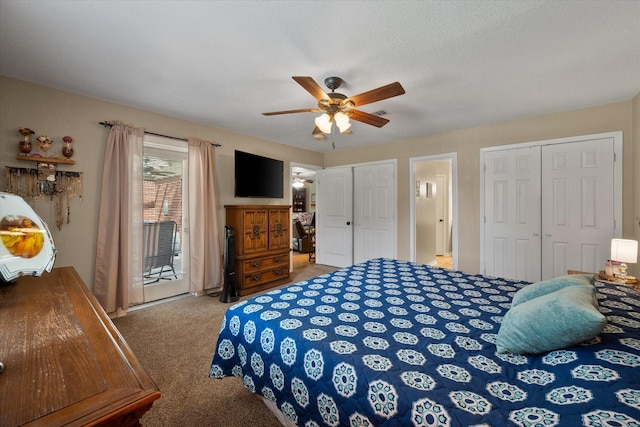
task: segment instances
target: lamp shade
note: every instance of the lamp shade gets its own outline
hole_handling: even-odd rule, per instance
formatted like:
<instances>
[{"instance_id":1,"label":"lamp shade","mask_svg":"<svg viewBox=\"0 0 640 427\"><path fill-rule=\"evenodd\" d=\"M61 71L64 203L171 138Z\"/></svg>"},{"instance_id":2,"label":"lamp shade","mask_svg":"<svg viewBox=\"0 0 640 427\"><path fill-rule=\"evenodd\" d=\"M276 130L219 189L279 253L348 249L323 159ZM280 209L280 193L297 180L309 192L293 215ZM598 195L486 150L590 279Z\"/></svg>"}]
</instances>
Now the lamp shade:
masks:
<instances>
[{"instance_id":1,"label":"lamp shade","mask_svg":"<svg viewBox=\"0 0 640 427\"><path fill-rule=\"evenodd\" d=\"M323 114L315 119L315 123L316 125L320 130L322 132L326 134L330 134L331 132L331 118L327 113L323 113Z\"/></svg>"},{"instance_id":2,"label":"lamp shade","mask_svg":"<svg viewBox=\"0 0 640 427\"><path fill-rule=\"evenodd\" d=\"M335 114L334 119L338 128L339 128L340 132L340 133L344 133L350 129L351 125L349 121L349 117L345 114L341 112L339 112Z\"/></svg>"},{"instance_id":3,"label":"lamp shade","mask_svg":"<svg viewBox=\"0 0 640 427\"><path fill-rule=\"evenodd\" d=\"M22 198L13 194L0 192L0 275L4 281L9 282L23 275L31 275L40 276L44 271L51 272L55 259L55 246L49 229L46 224Z\"/></svg>"},{"instance_id":4,"label":"lamp shade","mask_svg":"<svg viewBox=\"0 0 640 427\"><path fill-rule=\"evenodd\" d=\"M638 242L636 240L620 239L611 239L611 259L623 263L637 263L638 246Z\"/></svg>"}]
</instances>

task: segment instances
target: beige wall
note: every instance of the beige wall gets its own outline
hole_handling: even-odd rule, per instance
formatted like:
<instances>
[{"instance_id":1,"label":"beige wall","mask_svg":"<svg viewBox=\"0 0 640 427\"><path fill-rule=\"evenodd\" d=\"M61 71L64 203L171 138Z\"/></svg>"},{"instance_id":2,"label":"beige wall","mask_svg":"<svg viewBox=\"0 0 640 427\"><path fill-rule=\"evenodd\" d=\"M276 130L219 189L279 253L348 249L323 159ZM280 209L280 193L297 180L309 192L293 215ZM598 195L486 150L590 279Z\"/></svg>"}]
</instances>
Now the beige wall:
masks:
<instances>
[{"instance_id":1,"label":"beige wall","mask_svg":"<svg viewBox=\"0 0 640 427\"><path fill-rule=\"evenodd\" d=\"M51 229L58 252L55 266L74 266L88 286L92 289L100 189L102 180L102 168L108 130L97 124L105 120L118 120L145 128L152 132L179 137L195 136L222 144L216 151L216 178L218 197L218 220L221 231L224 224L224 204L290 204L291 196L288 174L290 161L311 165L322 166L322 154L297 149L268 141L166 116L6 78L0 76L0 164L3 170L0 174L0 189L4 190L4 166L32 168L35 163L16 160L20 135L17 128L26 127L33 129L37 136L45 134L54 138L53 153L65 134L74 137L75 151L73 158L77 164L60 166L60 170L83 172L83 199L72 199L70 223L62 226L61 230L56 229L52 200L35 201L34 208ZM233 194L233 154L236 149L285 160L285 197L281 199L234 199Z\"/></svg>"},{"instance_id":2,"label":"beige wall","mask_svg":"<svg viewBox=\"0 0 640 427\"><path fill-rule=\"evenodd\" d=\"M479 272L479 248L480 244L479 223L480 212L479 189L480 185L479 148L614 131L623 131L623 237L631 239L634 235L634 196L635 200L635 216L640 216L638 176L634 177L634 164L639 166L640 136L633 136L633 130L638 128L640 103L638 95L634 100L591 108L460 130L353 150L332 152L325 155L325 167L353 164L392 159L397 159L398 169L398 259L409 259L409 196L409 159L413 157L457 152L458 193L458 234L459 238L458 269L474 273ZM635 237L639 234L636 227Z\"/></svg>"}]
</instances>

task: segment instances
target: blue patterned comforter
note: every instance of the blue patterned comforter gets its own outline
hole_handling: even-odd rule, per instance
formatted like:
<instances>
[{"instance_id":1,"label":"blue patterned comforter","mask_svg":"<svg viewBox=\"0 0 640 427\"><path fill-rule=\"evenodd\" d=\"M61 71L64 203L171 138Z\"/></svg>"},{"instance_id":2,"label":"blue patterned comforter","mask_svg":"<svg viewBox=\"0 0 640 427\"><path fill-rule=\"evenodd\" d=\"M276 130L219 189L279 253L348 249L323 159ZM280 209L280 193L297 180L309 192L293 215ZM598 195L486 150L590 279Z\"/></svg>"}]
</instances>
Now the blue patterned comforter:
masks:
<instances>
[{"instance_id":1,"label":"blue patterned comforter","mask_svg":"<svg viewBox=\"0 0 640 427\"><path fill-rule=\"evenodd\" d=\"M495 342L501 320L509 308L513 294L526 283L474 275L389 259L375 259L254 297L229 308L222 325L210 371L210 377L238 376L249 390L275 402L284 415L300 426L567 426L640 427L640 293L629 287L598 284L600 310L609 318L604 332L590 343L535 356L496 354Z\"/></svg>"}]
</instances>

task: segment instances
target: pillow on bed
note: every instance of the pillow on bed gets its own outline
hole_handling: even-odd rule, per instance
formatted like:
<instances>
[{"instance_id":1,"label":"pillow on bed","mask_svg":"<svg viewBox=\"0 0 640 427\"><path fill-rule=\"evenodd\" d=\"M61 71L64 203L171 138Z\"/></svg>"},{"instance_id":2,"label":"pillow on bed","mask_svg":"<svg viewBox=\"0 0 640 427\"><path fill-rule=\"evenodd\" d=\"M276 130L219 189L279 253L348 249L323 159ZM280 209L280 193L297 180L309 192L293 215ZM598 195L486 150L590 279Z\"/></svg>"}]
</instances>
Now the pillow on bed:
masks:
<instances>
[{"instance_id":1,"label":"pillow on bed","mask_svg":"<svg viewBox=\"0 0 640 427\"><path fill-rule=\"evenodd\" d=\"M599 312L595 292L595 287L581 286L567 286L559 290L538 297L511 307L502 320L496 342L498 353L537 354L574 345L597 336L605 326L607 318Z\"/></svg>"},{"instance_id":2,"label":"pillow on bed","mask_svg":"<svg viewBox=\"0 0 640 427\"><path fill-rule=\"evenodd\" d=\"M569 275L561 276L527 285L516 292L512 300L512 307L538 297L558 290L568 286L583 285L594 287L594 276L590 274L577 274L573 275Z\"/></svg>"}]
</instances>

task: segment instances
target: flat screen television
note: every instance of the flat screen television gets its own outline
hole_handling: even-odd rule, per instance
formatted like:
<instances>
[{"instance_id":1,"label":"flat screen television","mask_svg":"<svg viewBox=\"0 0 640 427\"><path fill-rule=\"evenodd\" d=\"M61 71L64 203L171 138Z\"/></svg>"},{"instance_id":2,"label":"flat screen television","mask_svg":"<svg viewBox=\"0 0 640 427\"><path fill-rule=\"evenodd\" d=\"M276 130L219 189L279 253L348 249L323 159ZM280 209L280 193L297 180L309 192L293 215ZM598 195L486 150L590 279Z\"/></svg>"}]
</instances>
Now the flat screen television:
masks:
<instances>
[{"instance_id":1,"label":"flat screen television","mask_svg":"<svg viewBox=\"0 0 640 427\"><path fill-rule=\"evenodd\" d=\"M273 159L253 154L235 150L235 197L276 198L283 198L284 168L284 161Z\"/></svg>"}]
</instances>

